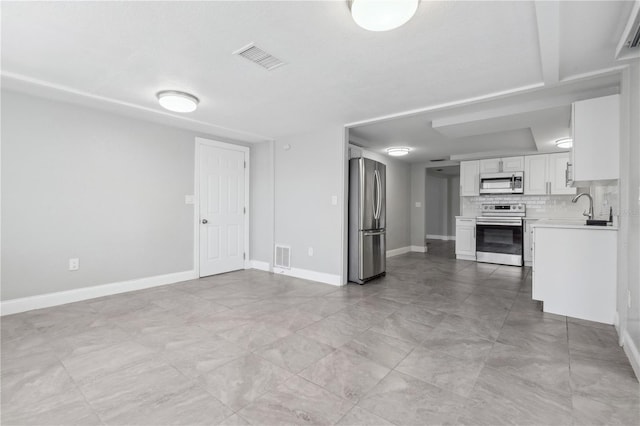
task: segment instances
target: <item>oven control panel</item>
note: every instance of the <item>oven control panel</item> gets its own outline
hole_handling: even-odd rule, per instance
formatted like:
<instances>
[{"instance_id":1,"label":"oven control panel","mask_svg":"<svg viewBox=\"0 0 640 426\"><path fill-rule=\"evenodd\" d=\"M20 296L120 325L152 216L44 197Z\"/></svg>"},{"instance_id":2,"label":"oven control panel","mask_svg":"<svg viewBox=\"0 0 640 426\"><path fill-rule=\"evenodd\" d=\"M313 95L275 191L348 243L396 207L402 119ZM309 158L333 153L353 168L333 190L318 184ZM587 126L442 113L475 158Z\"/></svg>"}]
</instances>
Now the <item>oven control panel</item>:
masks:
<instances>
[{"instance_id":1,"label":"oven control panel","mask_svg":"<svg viewBox=\"0 0 640 426\"><path fill-rule=\"evenodd\" d=\"M482 204L481 211L483 216L511 216L524 217L526 210L526 205L523 203L513 203L511 204Z\"/></svg>"}]
</instances>

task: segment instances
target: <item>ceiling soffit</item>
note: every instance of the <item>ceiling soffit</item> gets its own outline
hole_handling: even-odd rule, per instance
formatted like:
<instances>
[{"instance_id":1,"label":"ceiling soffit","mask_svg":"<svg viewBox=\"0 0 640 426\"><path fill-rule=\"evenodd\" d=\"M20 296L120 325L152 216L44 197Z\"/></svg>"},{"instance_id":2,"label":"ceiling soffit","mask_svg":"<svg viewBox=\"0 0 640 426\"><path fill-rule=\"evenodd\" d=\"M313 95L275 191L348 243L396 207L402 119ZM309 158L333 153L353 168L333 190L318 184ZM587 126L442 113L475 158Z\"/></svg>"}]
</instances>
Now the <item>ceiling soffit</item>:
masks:
<instances>
[{"instance_id":1,"label":"ceiling soffit","mask_svg":"<svg viewBox=\"0 0 640 426\"><path fill-rule=\"evenodd\" d=\"M55 2L47 3L11 2L3 4L2 25L3 85L19 90L32 85L31 91L148 119L152 119L255 143L332 125L372 122L371 117L387 117L400 111L418 111L426 105L450 115L465 113L464 109L486 100L533 92L544 87L560 87L574 76L615 66L607 49L617 41L620 22L628 11L625 2L483 2L422 2L416 16L407 25L384 34L371 33L354 26L345 2ZM156 104L155 93L162 89L176 89L196 94L202 101L197 111L190 116L168 115ZM288 64L268 72L235 56L231 53L252 41ZM585 41L574 39L575 31L585 36L579 20L591 21L601 16L593 36L601 38L594 52L578 48ZM498 134L518 129L496 128Z\"/></svg>"}]
</instances>

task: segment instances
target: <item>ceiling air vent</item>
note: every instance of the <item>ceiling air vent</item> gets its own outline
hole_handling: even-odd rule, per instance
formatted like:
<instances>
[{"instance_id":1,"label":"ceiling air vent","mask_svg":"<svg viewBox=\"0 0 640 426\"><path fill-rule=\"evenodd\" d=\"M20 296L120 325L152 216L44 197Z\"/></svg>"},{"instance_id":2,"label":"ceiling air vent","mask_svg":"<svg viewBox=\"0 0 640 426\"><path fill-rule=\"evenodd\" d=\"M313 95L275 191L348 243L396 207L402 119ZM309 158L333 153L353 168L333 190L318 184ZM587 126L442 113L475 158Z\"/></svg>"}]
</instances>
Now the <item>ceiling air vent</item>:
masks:
<instances>
[{"instance_id":1,"label":"ceiling air vent","mask_svg":"<svg viewBox=\"0 0 640 426\"><path fill-rule=\"evenodd\" d=\"M285 64L284 62L254 45L253 43L252 43L232 53L238 55L268 70L272 70Z\"/></svg>"}]
</instances>

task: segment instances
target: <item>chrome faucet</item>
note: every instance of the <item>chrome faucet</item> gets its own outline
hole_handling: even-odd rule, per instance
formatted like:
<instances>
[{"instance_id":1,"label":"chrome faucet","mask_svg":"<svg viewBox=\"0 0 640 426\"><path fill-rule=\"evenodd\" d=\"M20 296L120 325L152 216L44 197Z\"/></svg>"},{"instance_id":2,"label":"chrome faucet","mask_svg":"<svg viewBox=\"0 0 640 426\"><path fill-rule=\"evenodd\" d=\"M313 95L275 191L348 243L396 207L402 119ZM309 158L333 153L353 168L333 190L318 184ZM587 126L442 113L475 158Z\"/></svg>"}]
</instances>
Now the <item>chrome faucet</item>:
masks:
<instances>
[{"instance_id":1,"label":"chrome faucet","mask_svg":"<svg viewBox=\"0 0 640 426\"><path fill-rule=\"evenodd\" d=\"M572 203L576 203L578 199L584 196L588 197L589 201L589 208L588 212L584 212L583 215L588 217L588 219L593 219L594 216L593 211L593 199L590 194L586 193L581 193L579 194L578 194L572 199Z\"/></svg>"}]
</instances>

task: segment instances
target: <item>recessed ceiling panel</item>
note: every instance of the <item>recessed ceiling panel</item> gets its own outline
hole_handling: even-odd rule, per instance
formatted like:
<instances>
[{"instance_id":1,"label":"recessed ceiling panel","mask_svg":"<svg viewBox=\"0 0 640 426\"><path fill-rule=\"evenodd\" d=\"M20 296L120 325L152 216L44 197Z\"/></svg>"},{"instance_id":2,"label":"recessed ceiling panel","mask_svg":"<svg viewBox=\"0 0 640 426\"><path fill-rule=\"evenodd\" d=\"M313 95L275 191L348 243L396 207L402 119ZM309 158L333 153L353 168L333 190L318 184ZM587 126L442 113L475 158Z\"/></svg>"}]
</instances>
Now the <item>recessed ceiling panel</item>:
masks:
<instances>
[{"instance_id":1,"label":"recessed ceiling panel","mask_svg":"<svg viewBox=\"0 0 640 426\"><path fill-rule=\"evenodd\" d=\"M354 24L345 1L285 2L280 1L238 2L217 1L213 2L3 2L2 7L2 72L114 100L120 105L131 104L154 110L159 108L154 97L159 90L178 90L194 94L201 100L198 110L188 117L193 121L275 138L330 126L337 126L416 109L466 101L476 97L519 90L541 84L542 78L535 7L531 1L486 2L482 1L422 1L414 18L396 30L380 33L367 31ZM561 23L562 75L591 71L610 64L608 46L618 41L617 23L630 5L614 2L562 2ZM230 53L252 42L288 64L271 73L246 64Z\"/></svg>"},{"instance_id":2,"label":"recessed ceiling panel","mask_svg":"<svg viewBox=\"0 0 640 426\"><path fill-rule=\"evenodd\" d=\"M197 95L202 102L192 119L275 137L304 131L329 123L339 125L352 121L524 86L540 80L533 8L531 2L422 2L415 17L403 27L384 33L374 33L361 29L352 20L345 2L263 2L5 2L2 8L2 57L3 71L150 108L158 108L154 96L159 90L180 90ZM267 74L258 67L249 67L229 53L252 42L289 65Z\"/></svg>"},{"instance_id":3,"label":"recessed ceiling panel","mask_svg":"<svg viewBox=\"0 0 640 426\"><path fill-rule=\"evenodd\" d=\"M634 1L560 1L560 8L560 78L564 79L574 76L617 65L615 61L615 51L633 6Z\"/></svg>"}]
</instances>

